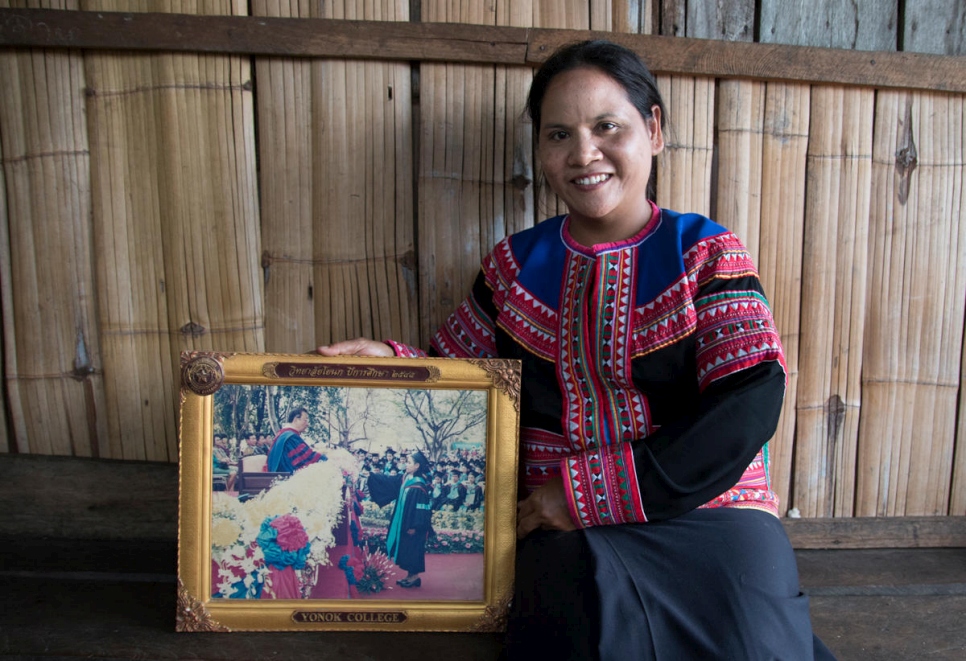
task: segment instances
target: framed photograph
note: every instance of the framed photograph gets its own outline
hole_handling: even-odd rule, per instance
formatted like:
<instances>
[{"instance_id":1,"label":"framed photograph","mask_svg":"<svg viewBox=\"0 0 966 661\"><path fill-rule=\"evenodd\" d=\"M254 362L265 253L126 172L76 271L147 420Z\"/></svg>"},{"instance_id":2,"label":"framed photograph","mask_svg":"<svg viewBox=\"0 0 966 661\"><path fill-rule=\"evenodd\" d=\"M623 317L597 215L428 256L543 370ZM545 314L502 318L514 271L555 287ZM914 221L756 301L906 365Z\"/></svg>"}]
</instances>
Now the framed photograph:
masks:
<instances>
[{"instance_id":1,"label":"framed photograph","mask_svg":"<svg viewBox=\"0 0 966 661\"><path fill-rule=\"evenodd\" d=\"M183 631L323 630L498 631L504 628L514 573L520 374L520 361L342 357L194 352L181 355L179 550L177 629Z\"/></svg>"}]
</instances>

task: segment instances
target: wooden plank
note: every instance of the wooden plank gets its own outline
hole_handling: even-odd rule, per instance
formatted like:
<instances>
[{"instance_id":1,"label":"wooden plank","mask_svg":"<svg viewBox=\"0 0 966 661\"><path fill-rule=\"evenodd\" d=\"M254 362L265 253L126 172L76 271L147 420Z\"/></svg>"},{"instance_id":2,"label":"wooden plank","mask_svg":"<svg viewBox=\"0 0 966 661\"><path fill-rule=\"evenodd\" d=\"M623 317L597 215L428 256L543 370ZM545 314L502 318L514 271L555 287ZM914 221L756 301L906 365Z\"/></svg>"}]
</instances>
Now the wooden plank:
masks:
<instances>
[{"instance_id":1,"label":"wooden plank","mask_svg":"<svg viewBox=\"0 0 966 661\"><path fill-rule=\"evenodd\" d=\"M736 43L702 39L592 32L575 34L571 32L548 31L533 29L526 61L532 64L539 64L560 45L579 38L604 38L623 44L642 55L654 72L664 74L684 73L688 75L779 81L791 83L818 83L890 88L926 89L954 92L966 91L966 70L960 57L890 52L870 52L757 43ZM935 67L932 71L920 70L930 83L916 76L918 67Z\"/></svg>"},{"instance_id":2,"label":"wooden plank","mask_svg":"<svg viewBox=\"0 0 966 661\"><path fill-rule=\"evenodd\" d=\"M727 2L688 2L686 12L686 36L691 38L714 39L736 42L754 42L755 8L755 0L731 0Z\"/></svg>"},{"instance_id":3,"label":"wooden plank","mask_svg":"<svg viewBox=\"0 0 966 661\"><path fill-rule=\"evenodd\" d=\"M785 0L761 0L760 39L761 43L775 43L834 48L854 49L862 51L897 51L898 0L853 0L849 2L838 0L800 0L796 3Z\"/></svg>"},{"instance_id":4,"label":"wooden plank","mask_svg":"<svg viewBox=\"0 0 966 661\"><path fill-rule=\"evenodd\" d=\"M874 99L872 91L821 87L813 88L807 174L807 190L803 268L801 339L799 358L800 376L796 403L795 480L793 501L803 517L852 516L854 499L854 478L860 407L860 384L866 288Z\"/></svg>"},{"instance_id":5,"label":"wooden plank","mask_svg":"<svg viewBox=\"0 0 966 661\"><path fill-rule=\"evenodd\" d=\"M653 34L655 30L655 12L660 8L661 0L613 0L613 31L638 34Z\"/></svg>"},{"instance_id":6,"label":"wooden plank","mask_svg":"<svg viewBox=\"0 0 966 661\"><path fill-rule=\"evenodd\" d=\"M871 590L894 587L896 596L912 593L910 589L918 588L921 594L931 587L938 593L956 590L966 595L966 547L933 547L920 548L832 549L800 549L795 552L803 591L820 590L826 594L835 593L844 594L855 588Z\"/></svg>"},{"instance_id":7,"label":"wooden plank","mask_svg":"<svg viewBox=\"0 0 966 661\"><path fill-rule=\"evenodd\" d=\"M558 46L582 38L607 38L624 44L645 56L656 73L686 75L961 92L966 91L966 74L961 57L895 52L871 52L769 44L739 43L648 35L430 23L346 21L229 16L224 17L148 14L117 14L109 12L62 12L54 10L0 9L0 47L23 47L208 52L309 57L365 58L452 62L498 63L537 66Z\"/></svg>"},{"instance_id":8,"label":"wooden plank","mask_svg":"<svg viewBox=\"0 0 966 661\"><path fill-rule=\"evenodd\" d=\"M170 463L100 460L82 458L3 455L0 459L0 473L4 478L0 483L0 531L5 535L27 538L59 538L125 540L176 539L178 510L178 466Z\"/></svg>"},{"instance_id":9,"label":"wooden plank","mask_svg":"<svg viewBox=\"0 0 966 661\"><path fill-rule=\"evenodd\" d=\"M913 52L952 55L966 55L966 5L960 0L919 0L915 2L906 2L904 9L903 34L903 50Z\"/></svg>"},{"instance_id":10,"label":"wooden plank","mask_svg":"<svg viewBox=\"0 0 966 661\"><path fill-rule=\"evenodd\" d=\"M0 535L33 538L144 540L173 540L177 538L178 470L174 464L159 462L139 462L81 458L15 455L0 455L0 472L5 478L0 484ZM941 516L937 517L879 517L812 519L781 519L794 547L800 549L841 548L917 548L966 547L966 516ZM49 489L50 482L59 485L59 489Z\"/></svg>"},{"instance_id":11,"label":"wooden plank","mask_svg":"<svg viewBox=\"0 0 966 661\"><path fill-rule=\"evenodd\" d=\"M795 424L794 402L797 398L801 308L801 285L806 169L809 117L809 90L806 86L769 83L765 92L765 118L762 157L763 167L761 191L761 225L758 260L762 284L771 304L785 352L787 371L785 402L776 433L769 445L769 455L772 477L772 487L787 508L796 505L787 498L792 486L792 461Z\"/></svg>"},{"instance_id":12,"label":"wooden plank","mask_svg":"<svg viewBox=\"0 0 966 661\"><path fill-rule=\"evenodd\" d=\"M103 386L97 328L90 218L89 150L83 108L85 83L82 58L76 53L52 51L21 51L0 54L0 83L6 91L0 100L0 129L5 187L5 221L3 247L3 323L6 396L17 449L22 452L95 456L101 452L98 441L103 429Z\"/></svg>"},{"instance_id":13,"label":"wooden plank","mask_svg":"<svg viewBox=\"0 0 966 661\"><path fill-rule=\"evenodd\" d=\"M914 548L966 547L966 516L938 516L934 517L882 517L782 519L794 549L809 549Z\"/></svg>"},{"instance_id":14,"label":"wooden plank","mask_svg":"<svg viewBox=\"0 0 966 661\"><path fill-rule=\"evenodd\" d=\"M306 18L223 16L192 16L188 14L89 12L70 12L34 9L11 9L0 12L0 46L86 48L119 50L179 51L312 57L364 58L505 63L524 63L527 30L459 24L437 24ZM431 57L413 56L426 50L427 40L432 40Z\"/></svg>"}]
</instances>

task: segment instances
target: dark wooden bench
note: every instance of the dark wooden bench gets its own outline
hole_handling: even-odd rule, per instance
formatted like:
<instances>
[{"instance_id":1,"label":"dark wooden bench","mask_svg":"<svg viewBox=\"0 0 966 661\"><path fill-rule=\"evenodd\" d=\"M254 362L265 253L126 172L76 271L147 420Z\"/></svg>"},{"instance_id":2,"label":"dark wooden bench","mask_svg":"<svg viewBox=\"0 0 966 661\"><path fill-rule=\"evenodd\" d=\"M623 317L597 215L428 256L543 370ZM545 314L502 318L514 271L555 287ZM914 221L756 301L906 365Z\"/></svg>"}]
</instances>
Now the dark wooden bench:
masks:
<instances>
[{"instance_id":1,"label":"dark wooden bench","mask_svg":"<svg viewBox=\"0 0 966 661\"><path fill-rule=\"evenodd\" d=\"M497 659L502 648L500 634L321 632L199 634L175 633L177 555L178 469L176 465L10 455L0 455L0 587L9 605L0 612L0 655L21 658L88 658L245 659L270 658L357 661L449 658L464 661ZM936 517L919 519L865 520L850 519L785 521L799 562L802 588L810 595L814 628L839 659L966 659L966 517Z\"/></svg>"}]
</instances>

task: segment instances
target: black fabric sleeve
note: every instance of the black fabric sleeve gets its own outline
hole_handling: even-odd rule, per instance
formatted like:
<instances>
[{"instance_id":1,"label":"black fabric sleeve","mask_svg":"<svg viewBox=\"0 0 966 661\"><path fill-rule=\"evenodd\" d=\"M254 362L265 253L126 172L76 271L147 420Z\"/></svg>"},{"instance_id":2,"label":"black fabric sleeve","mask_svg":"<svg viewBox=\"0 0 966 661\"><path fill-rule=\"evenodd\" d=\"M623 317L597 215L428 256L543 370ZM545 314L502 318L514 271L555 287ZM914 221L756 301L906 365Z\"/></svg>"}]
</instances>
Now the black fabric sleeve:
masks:
<instances>
[{"instance_id":1,"label":"black fabric sleeve","mask_svg":"<svg viewBox=\"0 0 966 661\"><path fill-rule=\"evenodd\" d=\"M390 476L379 473L370 473L368 480L368 486L371 499L382 508L393 501L398 497L400 488L402 484L402 475Z\"/></svg>"},{"instance_id":2,"label":"black fabric sleeve","mask_svg":"<svg viewBox=\"0 0 966 661\"><path fill-rule=\"evenodd\" d=\"M709 385L701 395L694 414L669 423L647 438L632 442L632 447L642 505L648 520L662 520L675 517L708 502L734 486L762 447L775 433L784 397L785 373L779 361L767 361L733 374Z\"/></svg>"}]
</instances>

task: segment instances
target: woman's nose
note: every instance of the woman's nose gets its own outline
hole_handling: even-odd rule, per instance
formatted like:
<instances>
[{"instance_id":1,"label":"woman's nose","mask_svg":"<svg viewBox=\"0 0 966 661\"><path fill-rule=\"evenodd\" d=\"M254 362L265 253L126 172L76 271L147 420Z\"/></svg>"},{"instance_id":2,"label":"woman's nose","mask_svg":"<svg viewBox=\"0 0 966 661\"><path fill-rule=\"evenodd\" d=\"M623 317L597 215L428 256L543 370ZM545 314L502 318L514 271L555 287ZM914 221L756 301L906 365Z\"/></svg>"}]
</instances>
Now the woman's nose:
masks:
<instances>
[{"instance_id":1,"label":"woman's nose","mask_svg":"<svg viewBox=\"0 0 966 661\"><path fill-rule=\"evenodd\" d=\"M580 166L585 166L593 162L599 158L600 152L597 144L593 137L589 135L585 136L577 135L572 142L569 158L571 165Z\"/></svg>"}]
</instances>

